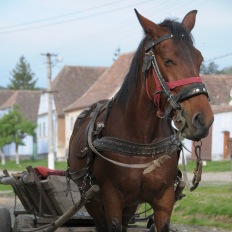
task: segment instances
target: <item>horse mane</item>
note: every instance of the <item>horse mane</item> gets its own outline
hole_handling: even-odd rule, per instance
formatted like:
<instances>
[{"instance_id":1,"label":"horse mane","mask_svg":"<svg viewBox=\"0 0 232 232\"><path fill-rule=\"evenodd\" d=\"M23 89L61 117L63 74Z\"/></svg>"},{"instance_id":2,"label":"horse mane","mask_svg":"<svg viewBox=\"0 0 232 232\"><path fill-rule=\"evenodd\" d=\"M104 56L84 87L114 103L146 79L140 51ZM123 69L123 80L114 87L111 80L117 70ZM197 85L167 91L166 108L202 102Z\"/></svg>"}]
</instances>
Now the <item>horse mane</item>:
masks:
<instances>
[{"instance_id":1,"label":"horse mane","mask_svg":"<svg viewBox=\"0 0 232 232\"><path fill-rule=\"evenodd\" d=\"M140 88L142 83L141 84L140 75L143 58L144 47L147 41L152 39L150 35L145 35L138 47L132 60L132 62L129 70L125 78L123 83L116 96L120 105L124 107L126 107L127 104L131 94L133 94L131 90L135 88ZM193 38L191 34L188 29L183 26L184 25L180 23L175 20L167 19L166 19L161 23L160 22L159 26L164 27L170 31L170 32L174 37L174 41L177 42L183 40L188 43L191 44L193 43ZM136 98L136 96L133 97Z\"/></svg>"},{"instance_id":2,"label":"horse mane","mask_svg":"<svg viewBox=\"0 0 232 232\"><path fill-rule=\"evenodd\" d=\"M142 54L144 51L144 46L146 42L145 41L147 40L147 36L145 36L139 45L132 60L130 68L126 76L125 77L124 81L116 96L118 100L120 105L125 106L127 105L127 101L130 96L131 92L132 89L141 87L140 74L140 67L142 64L142 60L143 56Z\"/></svg>"}]
</instances>

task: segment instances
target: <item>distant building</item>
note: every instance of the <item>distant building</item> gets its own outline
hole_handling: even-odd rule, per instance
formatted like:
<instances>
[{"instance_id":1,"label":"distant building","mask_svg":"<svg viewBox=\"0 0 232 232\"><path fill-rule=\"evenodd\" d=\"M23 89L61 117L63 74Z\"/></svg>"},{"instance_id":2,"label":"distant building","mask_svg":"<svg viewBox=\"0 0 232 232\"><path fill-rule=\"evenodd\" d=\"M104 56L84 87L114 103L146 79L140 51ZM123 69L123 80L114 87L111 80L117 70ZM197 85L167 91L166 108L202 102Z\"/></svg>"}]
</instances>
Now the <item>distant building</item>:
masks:
<instances>
[{"instance_id":1,"label":"distant building","mask_svg":"<svg viewBox=\"0 0 232 232\"><path fill-rule=\"evenodd\" d=\"M17 105L19 108L19 110L23 117L29 120L34 123L38 122L37 121L37 117L39 104L40 94L41 96L41 91L33 90L0 90L0 117L4 116L3 115L8 113L13 107ZM24 139L25 146L19 146L19 155L22 156L32 156L33 152L33 137L28 135ZM7 158L15 156L15 145L16 144L12 143L3 147L3 151L5 155Z\"/></svg>"},{"instance_id":2,"label":"distant building","mask_svg":"<svg viewBox=\"0 0 232 232\"><path fill-rule=\"evenodd\" d=\"M105 72L106 68L104 67L96 67L68 66L64 66L63 68L55 78L52 82L53 100L53 107L52 105L53 113L53 139L54 137L53 145L57 160L62 160L66 159L65 140L65 126L64 113L63 109L81 97L94 82ZM48 154L48 125L47 92L41 95L39 110L37 122L38 126L37 134L38 152L40 154Z\"/></svg>"}]
</instances>

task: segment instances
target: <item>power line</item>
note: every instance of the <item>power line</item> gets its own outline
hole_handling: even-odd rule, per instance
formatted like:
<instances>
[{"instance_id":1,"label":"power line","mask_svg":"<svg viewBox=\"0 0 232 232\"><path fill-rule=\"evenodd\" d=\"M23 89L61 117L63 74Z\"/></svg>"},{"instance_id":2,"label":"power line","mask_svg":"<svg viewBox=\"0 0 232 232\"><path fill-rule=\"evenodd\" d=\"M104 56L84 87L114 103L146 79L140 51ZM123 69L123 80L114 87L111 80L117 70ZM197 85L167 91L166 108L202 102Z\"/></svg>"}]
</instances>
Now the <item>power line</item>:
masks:
<instances>
[{"instance_id":1,"label":"power line","mask_svg":"<svg viewBox=\"0 0 232 232\"><path fill-rule=\"evenodd\" d=\"M219 59L230 56L232 55L232 51L231 53L229 53L216 57L213 58L205 61L206 62L211 62L215 60Z\"/></svg>"},{"instance_id":2,"label":"power line","mask_svg":"<svg viewBox=\"0 0 232 232\"><path fill-rule=\"evenodd\" d=\"M37 26L20 29L17 29L13 30L0 32L0 34L5 34L17 32L31 30L47 27L62 24L72 22L89 18L105 14L120 10L125 9L131 7L133 7L135 4L140 5L146 3L144 2L152 1L150 0L145 0L145 1L125 6L127 7L122 7L116 8L109 10L93 14L85 16L80 17L78 18L70 19L58 22L51 23Z\"/></svg>"},{"instance_id":3,"label":"power line","mask_svg":"<svg viewBox=\"0 0 232 232\"><path fill-rule=\"evenodd\" d=\"M106 4L90 8L88 8L86 9L73 12L52 17L42 19L31 21L18 24L11 25L7 26L0 27L0 29L6 29L14 27L20 27L18 26L28 25L40 22L49 21L55 19L69 16L85 12L101 8L109 5L114 5L112 4L118 3L118 1L114 1L116 2L113 2Z\"/></svg>"}]
</instances>

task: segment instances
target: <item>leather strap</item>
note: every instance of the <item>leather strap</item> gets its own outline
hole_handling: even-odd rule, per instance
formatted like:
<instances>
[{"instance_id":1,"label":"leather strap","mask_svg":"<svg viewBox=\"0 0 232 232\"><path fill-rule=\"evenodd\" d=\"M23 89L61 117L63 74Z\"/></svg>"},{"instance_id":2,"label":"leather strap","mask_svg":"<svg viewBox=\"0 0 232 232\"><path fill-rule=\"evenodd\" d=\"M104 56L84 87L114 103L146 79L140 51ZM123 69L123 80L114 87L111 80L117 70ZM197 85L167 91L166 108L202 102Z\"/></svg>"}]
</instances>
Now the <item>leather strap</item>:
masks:
<instances>
[{"instance_id":1,"label":"leather strap","mask_svg":"<svg viewBox=\"0 0 232 232\"><path fill-rule=\"evenodd\" d=\"M161 42L165 40L172 39L174 37L173 34L169 34L167 35L161 36L161 37L155 40L151 40L151 42L147 44L146 49L145 47L145 52L149 51L155 46Z\"/></svg>"},{"instance_id":2,"label":"leather strap","mask_svg":"<svg viewBox=\"0 0 232 232\"><path fill-rule=\"evenodd\" d=\"M93 146L99 151L107 151L112 152L129 155L130 156L144 156L153 157L160 154L165 153L171 153L180 149L180 143L179 141L174 134L171 136L157 143L153 144L142 144L134 143L129 141L111 137L103 137L99 139L97 139L93 142Z\"/></svg>"},{"instance_id":3,"label":"leather strap","mask_svg":"<svg viewBox=\"0 0 232 232\"><path fill-rule=\"evenodd\" d=\"M131 168L140 169L144 169L149 167L153 165L154 165L154 161L149 162L144 164L127 164L116 161L108 158L104 156L94 147L93 143L93 139L94 125L99 112L101 108L101 104L98 103L95 109L94 110L91 115L91 119L88 126L88 145L92 152L93 152L100 157L105 160L111 163L121 167ZM179 150L179 146L178 149L176 150ZM174 147L177 148L177 146ZM159 160L161 158L160 156Z\"/></svg>"}]
</instances>

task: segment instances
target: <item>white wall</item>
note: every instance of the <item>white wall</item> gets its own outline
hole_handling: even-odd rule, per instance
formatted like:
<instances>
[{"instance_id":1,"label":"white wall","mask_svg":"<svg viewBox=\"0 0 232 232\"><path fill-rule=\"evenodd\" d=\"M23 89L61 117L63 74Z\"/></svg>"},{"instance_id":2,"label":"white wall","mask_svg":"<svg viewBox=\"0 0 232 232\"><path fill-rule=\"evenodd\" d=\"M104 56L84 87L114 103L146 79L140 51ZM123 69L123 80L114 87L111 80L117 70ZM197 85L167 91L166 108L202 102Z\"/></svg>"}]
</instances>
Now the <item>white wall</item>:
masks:
<instances>
[{"instance_id":1,"label":"white wall","mask_svg":"<svg viewBox=\"0 0 232 232\"><path fill-rule=\"evenodd\" d=\"M38 154L47 154L48 152L48 94L46 93L42 94L41 93L39 108L38 112L37 125L37 146ZM53 117L52 122L53 120L53 136L54 152L56 152L56 138L57 134L56 131L57 126L56 123L57 121L55 112L55 108L54 99L52 99L52 103Z\"/></svg>"},{"instance_id":2,"label":"white wall","mask_svg":"<svg viewBox=\"0 0 232 232\"><path fill-rule=\"evenodd\" d=\"M65 113L65 148L67 152L69 146L69 142L73 129L74 125L76 120L79 115L83 110L81 108L81 110L69 112L70 113Z\"/></svg>"},{"instance_id":3,"label":"white wall","mask_svg":"<svg viewBox=\"0 0 232 232\"><path fill-rule=\"evenodd\" d=\"M230 133L230 138L232 135L232 112L226 112L222 113L218 113L214 115L213 131L211 132L213 133L212 140L212 160L222 160L223 158L223 154L224 138L223 131L229 131Z\"/></svg>"}]
</instances>

